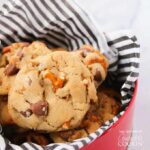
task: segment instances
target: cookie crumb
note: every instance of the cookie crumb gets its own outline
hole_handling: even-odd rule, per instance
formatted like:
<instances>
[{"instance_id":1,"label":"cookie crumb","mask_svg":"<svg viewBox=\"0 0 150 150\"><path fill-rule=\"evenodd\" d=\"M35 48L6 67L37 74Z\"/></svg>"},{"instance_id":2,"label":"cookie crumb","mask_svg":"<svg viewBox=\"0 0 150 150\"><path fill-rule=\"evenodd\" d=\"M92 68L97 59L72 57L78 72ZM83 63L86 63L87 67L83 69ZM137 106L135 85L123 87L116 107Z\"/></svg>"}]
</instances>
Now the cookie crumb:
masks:
<instances>
[{"instance_id":1,"label":"cookie crumb","mask_svg":"<svg viewBox=\"0 0 150 150\"><path fill-rule=\"evenodd\" d=\"M84 85L88 85L88 80L86 79L84 79L83 82Z\"/></svg>"}]
</instances>

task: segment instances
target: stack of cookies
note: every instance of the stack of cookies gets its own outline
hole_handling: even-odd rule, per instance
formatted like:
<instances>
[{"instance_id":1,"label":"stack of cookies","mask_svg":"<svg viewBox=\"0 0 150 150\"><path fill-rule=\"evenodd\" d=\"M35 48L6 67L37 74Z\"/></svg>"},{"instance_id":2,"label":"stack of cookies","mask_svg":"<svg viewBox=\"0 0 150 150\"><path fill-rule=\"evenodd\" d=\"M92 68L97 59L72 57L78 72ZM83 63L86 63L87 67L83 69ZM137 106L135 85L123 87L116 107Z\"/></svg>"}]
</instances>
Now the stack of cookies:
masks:
<instances>
[{"instance_id":1,"label":"stack of cookies","mask_svg":"<svg viewBox=\"0 0 150 150\"><path fill-rule=\"evenodd\" d=\"M37 41L30 43L15 43L7 47L3 48L0 58L0 124L2 124L5 136L9 138L9 140L16 144L20 144L23 142L34 142L41 145L46 145L51 142L61 143L64 142L69 142L79 138L85 137L96 130L106 121L113 118L119 111L120 107L119 99L120 101L120 95L114 90L106 88L101 85L105 79L107 74L108 62L105 56L91 46L85 45L78 50L70 52L62 48L50 49L44 43Z\"/></svg>"}]
</instances>

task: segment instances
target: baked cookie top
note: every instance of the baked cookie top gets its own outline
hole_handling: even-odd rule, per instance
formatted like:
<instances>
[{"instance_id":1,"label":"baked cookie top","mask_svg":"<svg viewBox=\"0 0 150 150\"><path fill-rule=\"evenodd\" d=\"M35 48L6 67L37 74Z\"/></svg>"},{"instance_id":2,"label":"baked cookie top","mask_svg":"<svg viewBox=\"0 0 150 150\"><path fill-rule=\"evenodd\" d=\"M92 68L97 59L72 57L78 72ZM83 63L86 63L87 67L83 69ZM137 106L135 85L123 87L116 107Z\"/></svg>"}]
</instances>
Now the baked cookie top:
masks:
<instances>
[{"instance_id":1,"label":"baked cookie top","mask_svg":"<svg viewBox=\"0 0 150 150\"><path fill-rule=\"evenodd\" d=\"M10 90L8 104L9 111L15 123L24 128L29 128L37 130L52 131L56 131L67 130L79 126L82 120L89 109L91 103L97 102L96 89L93 82L93 77L90 72L88 68L83 64L79 58L71 53L63 51L55 52L46 55L40 56L33 60L32 63L25 66L20 70L16 77L14 86Z\"/></svg>"},{"instance_id":2,"label":"baked cookie top","mask_svg":"<svg viewBox=\"0 0 150 150\"><path fill-rule=\"evenodd\" d=\"M94 82L97 89L99 85L105 80L107 73L107 69L109 64L107 59L106 58L100 51L93 48L92 46L88 45L83 45L80 49L73 52L74 54L78 56L85 65L87 65L87 66L92 74L94 78Z\"/></svg>"}]
</instances>

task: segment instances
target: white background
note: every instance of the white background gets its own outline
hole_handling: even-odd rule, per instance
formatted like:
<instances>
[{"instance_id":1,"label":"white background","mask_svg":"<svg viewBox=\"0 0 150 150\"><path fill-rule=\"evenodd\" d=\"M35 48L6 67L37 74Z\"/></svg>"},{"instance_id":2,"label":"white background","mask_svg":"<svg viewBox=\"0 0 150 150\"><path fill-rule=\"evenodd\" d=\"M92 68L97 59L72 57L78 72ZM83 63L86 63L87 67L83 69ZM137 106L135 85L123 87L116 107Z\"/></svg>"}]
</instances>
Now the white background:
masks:
<instances>
[{"instance_id":1,"label":"white background","mask_svg":"<svg viewBox=\"0 0 150 150\"><path fill-rule=\"evenodd\" d=\"M132 29L135 33L137 36L141 45L141 64L140 69L139 86L138 93L135 110L134 119L134 128L133 126L134 131L141 131L140 135L142 138L142 146L131 146L130 145L129 150L149 150L150 148L150 115L150 90L149 86L150 81L149 76L150 78L150 0L76 0L77 2L81 4L81 6L85 8L88 13L92 14L95 18L99 25L100 30L107 31L111 31L123 29ZM8 1L6 0L0 0L0 5L1 7L2 3ZM134 134L133 138L136 138L137 134ZM135 141L137 140L133 139L133 143L137 142Z\"/></svg>"}]
</instances>

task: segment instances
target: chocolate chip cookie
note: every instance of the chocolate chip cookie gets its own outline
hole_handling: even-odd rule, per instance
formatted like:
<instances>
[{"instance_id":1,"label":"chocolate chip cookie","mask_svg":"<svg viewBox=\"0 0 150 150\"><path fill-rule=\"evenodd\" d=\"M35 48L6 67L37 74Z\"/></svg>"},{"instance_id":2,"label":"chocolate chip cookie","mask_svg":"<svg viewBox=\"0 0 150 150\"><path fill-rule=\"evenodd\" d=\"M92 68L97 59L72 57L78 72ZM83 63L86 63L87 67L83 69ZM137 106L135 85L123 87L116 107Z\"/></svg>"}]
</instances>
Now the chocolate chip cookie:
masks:
<instances>
[{"instance_id":1,"label":"chocolate chip cookie","mask_svg":"<svg viewBox=\"0 0 150 150\"><path fill-rule=\"evenodd\" d=\"M92 46L88 45L83 45L79 50L72 52L76 55L83 61L85 65L87 65L90 71L94 77L94 80L96 88L98 88L99 85L105 80L107 73L108 64L108 60L106 58L100 51L93 48Z\"/></svg>"},{"instance_id":2,"label":"chocolate chip cookie","mask_svg":"<svg viewBox=\"0 0 150 150\"><path fill-rule=\"evenodd\" d=\"M90 108L84 118L82 122L78 128L72 130L56 132L50 134L50 136L55 143L61 143L70 142L77 139L85 137L94 132L102 126L102 124L111 119L120 112L120 104L118 100L119 99L114 99L110 93L113 93L113 96L118 95L116 96L120 95L116 91L109 88L102 87L101 89L102 90L98 91L98 103L94 104L91 104ZM104 92L102 89L105 89Z\"/></svg>"},{"instance_id":3,"label":"chocolate chip cookie","mask_svg":"<svg viewBox=\"0 0 150 150\"><path fill-rule=\"evenodd\" d=\"M9 111L15 123L22 127L36 130L53 131L59 131L71 129L79 126L83 119L85 115L89 109L91 103L97 103L97 98L96 89L94 85L93 78L88 68L82 63L81 59L72 53L61 51L57 52L53 52L49 54L37 57L32 62L32 63L25 66L20 70L16 77L14 86L10 90L8 103Z\"/></svg>"}]
</instances>

